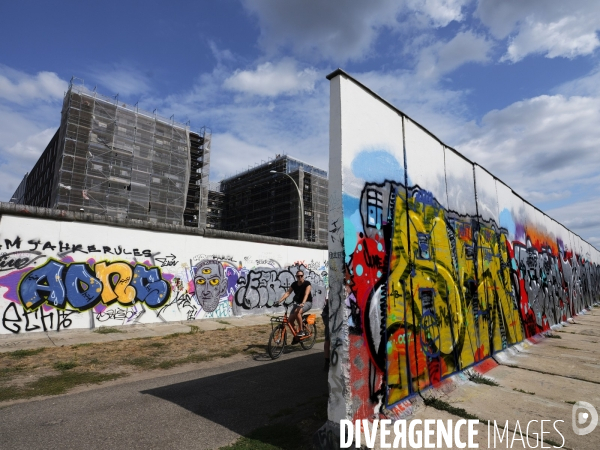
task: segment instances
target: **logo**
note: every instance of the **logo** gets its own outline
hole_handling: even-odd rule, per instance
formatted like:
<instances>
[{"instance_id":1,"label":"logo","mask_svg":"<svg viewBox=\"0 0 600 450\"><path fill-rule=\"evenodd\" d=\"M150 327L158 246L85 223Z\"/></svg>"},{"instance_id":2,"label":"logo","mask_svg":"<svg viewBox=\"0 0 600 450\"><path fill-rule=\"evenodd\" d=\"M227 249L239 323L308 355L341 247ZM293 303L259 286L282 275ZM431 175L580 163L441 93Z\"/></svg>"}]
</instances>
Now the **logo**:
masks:
<instances>
[{"instance_id":1,"label":"logo","mask_svg":"<svg viewBox=\"0 0 600 450\"><path fill-rule=\"evenodd\" d=\"M573 405L572 412L572 426L573 430L576 435L586 435L592 432L598 424L598 414L594 406L589 403L582 401L578 401Z\"/></svg>"}]
</instances>

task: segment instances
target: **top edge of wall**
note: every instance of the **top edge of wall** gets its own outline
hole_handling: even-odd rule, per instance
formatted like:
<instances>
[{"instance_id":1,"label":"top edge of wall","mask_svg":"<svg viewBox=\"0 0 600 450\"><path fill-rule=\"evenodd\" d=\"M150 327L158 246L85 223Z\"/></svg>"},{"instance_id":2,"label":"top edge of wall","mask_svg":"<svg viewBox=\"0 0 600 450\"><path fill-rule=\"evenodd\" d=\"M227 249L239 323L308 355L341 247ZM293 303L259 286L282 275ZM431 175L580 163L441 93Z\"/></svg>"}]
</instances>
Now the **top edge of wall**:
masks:
<instances>
[{"instance_id":1,"label":"top edge of wall","mask_svg":"<svg viewBox=\"0 0 600 450\"><path fill-rule=\"evenodd\" d=\"M330 81L338 76L342 76L351 81L371 95L386 105L400 115L409 120L434 139L445 148L451 151L473 165L481 168L496 180L508 187L516 197L520 198L523 202L540 212L560 225L596 250L599 251L595 246L588 242L576 233L555 219L548 215L540 209L531 203L513 189L506 183L493 174L486 168L468 158L455 149L441 141L441 140L425 127L407 115L391 103L340 68L338 68L326 76L326 79Z\"/></svg>"},{"instance_id":2,"label":"top edge of wall","mask_svg":"<svg viewBox=\"0 0 600 450\"><path fill-rule=\"evenodd\" d=\"M78 222L99 225L145 230L166 233L171 233L195 235L211 238L218 238L268 244L281 245L327 250L327 245L320 244L313 242L301 242L297 240L220 230L202 228L197 228L161 223L154 223L138 220L114 218L114 217L82 212L73 212L62 210L24 205L4 202L0 202L0 218L5 215L10 216L20 216L38 219L44 219L73 222Z\"/></svg>"},{"instance_id":3,"label":"top edge of wall","mask_svg":"<svg viewBox=\"0 0 600 450\"><path fill-rule=\"evenodd\" d=\"M391 103L368 87L350 75L342 69L340 67L325 77L330 81L337 76L342 76L350 80L393 110L400 115L409 120L445 148L451 151L473 165L477 163L475 163L452 147L443 142L424 126L403 112Z\"/></svg>"}]
</instances>

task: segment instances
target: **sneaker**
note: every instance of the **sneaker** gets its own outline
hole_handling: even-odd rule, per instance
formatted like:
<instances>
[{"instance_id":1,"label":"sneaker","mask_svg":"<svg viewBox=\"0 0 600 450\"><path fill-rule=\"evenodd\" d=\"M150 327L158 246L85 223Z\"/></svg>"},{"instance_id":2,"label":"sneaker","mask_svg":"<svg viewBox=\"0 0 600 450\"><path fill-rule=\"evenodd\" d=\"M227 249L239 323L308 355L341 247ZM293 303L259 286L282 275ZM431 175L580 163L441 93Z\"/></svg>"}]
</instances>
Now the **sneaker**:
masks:
<instances>
[{"instance_id":1,"label":"sneaker","mask_svg":"<svg viewBox=\"0 0 600 450\"><path fill-rule=\"evenodd\" d=\"M301 331L297 334L297 337L304 337L308 335L306 332L306 331L303 330Z\"/></svg>"},{"instance_id":2,"label":"sneaker","mask_svg":"<svg viewBox=\"0 0 600 450\"><path fill-rule=\"evenodd\" d=\"M298 336L294 336L292 340L292 345L294 345L298 343L299 341L299 340Z\"/></svg>"}]
</instances>

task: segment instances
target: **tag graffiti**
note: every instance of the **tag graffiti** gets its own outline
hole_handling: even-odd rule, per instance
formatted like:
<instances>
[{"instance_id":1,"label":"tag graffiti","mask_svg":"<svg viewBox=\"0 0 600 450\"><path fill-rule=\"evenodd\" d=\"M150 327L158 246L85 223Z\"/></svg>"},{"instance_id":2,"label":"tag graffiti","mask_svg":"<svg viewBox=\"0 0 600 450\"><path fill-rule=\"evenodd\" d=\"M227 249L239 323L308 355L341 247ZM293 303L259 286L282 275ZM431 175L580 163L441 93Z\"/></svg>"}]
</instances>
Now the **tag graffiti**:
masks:
<instances>
[{"instance_id":1,"label":"tag graffiti","mask_svg":"<svg viewBox=\"0 0 600 450\"><path fill-rule=\"evenodd\" d=\"M152 308L161 307L169 299L170 285L162 277L159 269L155 267L148 267L139 263L134 266L126 262L98 262L92 267L86 263L65 263L51 259L46 264L25 274L21 280L18 290L19 299L26 310L33 310L45 303L63 309L68 306L79 311L86 311L101 302L107 305L116 302L129 307L136 302L142 302Z\"/></svg>"}]
</instances>

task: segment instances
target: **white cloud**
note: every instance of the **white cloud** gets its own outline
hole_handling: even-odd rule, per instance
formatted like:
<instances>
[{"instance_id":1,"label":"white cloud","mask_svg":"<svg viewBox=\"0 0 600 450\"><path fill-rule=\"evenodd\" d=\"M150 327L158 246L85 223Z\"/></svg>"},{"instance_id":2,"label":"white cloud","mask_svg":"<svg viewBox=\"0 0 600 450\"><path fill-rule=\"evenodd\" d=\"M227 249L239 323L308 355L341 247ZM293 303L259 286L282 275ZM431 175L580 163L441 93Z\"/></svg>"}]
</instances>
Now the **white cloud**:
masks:
<instances>
[{"instance_id":1,"label":"white cloud","mask_svg":"<svg viewBox=\"0 0 600 450\"><path fill-rule=\"evenodd\" d=\"M8 201L25 174L30 171L58 127L63 96L68 87L68 82L60 79L57 74L45 71L32 75L0 64L0 178L3 182L0 186L0 201Z\"/></svg>"},{"instance_id":2,"label":"white cloud","mask_svg":"<svg viewBox=\"0 0 600 450\"><path fill-rule=\"evenodd\" d=\"M329 59L331 63L339 65L350 60L360 60L368 57L380 32L385 29L405 32L415 25L438 28L463 19L462 8L473 0L379 0L375 2L360 0L346 0L342 2L315 0L242 0L244 7L258 19L261 33L260 43L270 56L282 49L289 49L310 60Z\"/></svg>"},{"instance_id":3,"label":"white cloud","mask_svg":"<svg viewBox=\"0 0 600 450\"><path fill-rule=\"evenodd\" d=\"M458 32L449 42L439 42L423 49L420 54L417 66L417 72L422 76L430 78L436 78L444 74L452 71L464 64L470 62L476 62L481 63L489 61L488 55L493 44L483 36L474 34L470 31Z\"/></svg>"},{"instance_id":4,"label":"white cloud","mask_svg":"<svg viewBox=\"0 0 600 450\"><path fill-rule=\"evenodd\" d=\"M50 101L62 98L67 88L67 83L59 78L55 73L43 71L34 75L30 75L20 71L15 70L0 64L0 99L16 103L22 105L32 101L40 100L45 101Z\"/></svg>"},{"instance_id":5,"label":"white cloud","mask_svg":"<svg viewBox=\"0 0 600 450\"><path fill-rule=\"evenodd\" d=\"M8 201L27 172L30 172L39 157L57 130L57 128L49 128L26 137L8 148L2 148L2 155L4 161L0 163L0 172L3 182L0 188L0 198L4 201Z\"/></svg>"},{"instance_id":6,"label":"white cloud","mask_svg":"<svg viewBox=\"0 0 600 450\"><path fill-rule=\"evenodd\" d=\"M313 91L315 82L319 76L316 70L309 68L300 70L294 60L288 58L274 64L269 62L259 65L254 71L244 70L238 70L224 81L223 86L227 89L248 94L271 97L277 96L283 94L294 94L303 91Z\"/></svg>"},{"instance_id":7,"label":"white cloud","mask_svg":"<svg viewBox=\"0 0 600 450\"><path fill-rule=\"evenodd\" d=\"M467 4L471 2L471 0L407 0L407 6L418 13L424 14L434 27L443 27L454 21L460 21L463 19L462 8Z\"/></svg>"},{"instance_id":8,"label":"white cloud","mask_svg":"<svg viewBox=\"0 0 600 450\"><path fill-rule=\"evenodd\" d=\"M553 89L552 93L562 94L568 96L581 96L600 97L600 66L598 66L591 72L584 76L567 82Z\"/></svg>"},{"instance_id":9,"label":"white cloud","mask_svg":"<svg viewBox=\"0 0 600 450\"><path fill-rule=\"evenodd\" d=\"M214 41L210 40L209 42L209 47L218 64L225 62L234 61L235 57L232 52L228 49L220 49Z\"/></svg>"},{"instance_id":10,"label":"white cloud","mask_svg":"<svg viewBox=\"0 0 600 450\"><path fill-rule=\"evenodd\" d=\"M479 0L477 14L483 23L489 27L494 36L500 39L509 38L507 52L502 59L516 62L531 54L541 54L549 58L562 57L572 58L581 55L590 55L600 44L596 33L600 28L600 3L595 0L572 0L568 2L561 0L505 0L501 1L491 0Z\"/></svg>"},{"instance_id":11,"label":"white cloud","mask_svg":"<svg viewBox=\"0 0 600 450\"><path fill-rule=\"evenodd\" d=\"M193 130L203 125L209 126L213 131L210 177L212 183L262 161L272 158L277 154L288 154L326 170L328 165L328 142L329 100L328 82L321 76L312 84L310 90L298 90L295 95L266 96L244 95L222 88L225 81L234 75L219 65L210 73L202 74L191 89L168 97L160 103L160 99L153 100L161 110L175 111L179 115L187 115L191 120Z\"/></svg>"},{"instance_id":12,"label":"white cloud","mask_svg":"<svg viewBox=\"0 0 600 450\"><path fill-rule=\"evenodd\" d=\"M488 169L525 198L538 204L549 203L567 197L568 192L575 192L585 186L588 195L597 189L594 180L600 172L600 160L597 156L600 145L600 129L597 125L600 120L600 98L556 95L545 95L515 103L502 110L494 110L485 115L480 125L468 128L470 139L458 146L458 150Z\"/></svg>"},{"instance_id":13,"label":"white cloud","mask_svg":"<svg viewBox=\"0 0 600 450\"><path fill-rule=\"evenodd\" d=\"M600 234L598 234L598 225L600 222L600 197L596 196L595 198L580 201L576 201L568 205L544 211L553 218L569 229L575 232L588 242L600 250Z\"/></svg>"},{"instance_id":14,"label":"white cloud","mask_svg":"<svg viewBox=\"0 0 600 450\"><path fill-rule=\"evenodd\" d=\"M95 66L91 71L88 78L93 80L106 89L105 95L114 95L118 94L125 97L136 95L145 94L151 91L150 81L148 75L128 64L115 64L108 66Z\"/></svg>"}]
</instances>

